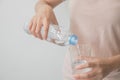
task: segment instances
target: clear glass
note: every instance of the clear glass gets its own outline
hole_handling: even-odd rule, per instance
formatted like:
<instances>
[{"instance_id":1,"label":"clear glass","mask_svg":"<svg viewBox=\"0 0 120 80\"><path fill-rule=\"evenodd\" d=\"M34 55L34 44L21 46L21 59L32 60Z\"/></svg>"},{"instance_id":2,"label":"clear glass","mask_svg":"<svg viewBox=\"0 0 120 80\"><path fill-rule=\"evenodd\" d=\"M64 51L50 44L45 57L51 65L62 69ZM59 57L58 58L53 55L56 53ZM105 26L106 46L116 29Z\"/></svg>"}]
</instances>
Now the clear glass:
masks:
<instances>
[{"instance_id":1,"label":"clear glass","mask_svg":"<svg viewBox=\"0 0 120 80\"><path fill-rule=\"evenodd\" d=\"M86 63L88 62L85 60L80 59L82 58L80 57L84 56L88 57L86 56L90 57L91 55L91 47L87 44L80 44L82 45L70 46L69 49L71 61L71 63L73 74L76 73L80 73L78 74L85 73L91 70L91 68L87 68L79 70L77 70L76 71L75 66ZM79 60L77 59L79 56Z\"/></svg>"}]
</instances>

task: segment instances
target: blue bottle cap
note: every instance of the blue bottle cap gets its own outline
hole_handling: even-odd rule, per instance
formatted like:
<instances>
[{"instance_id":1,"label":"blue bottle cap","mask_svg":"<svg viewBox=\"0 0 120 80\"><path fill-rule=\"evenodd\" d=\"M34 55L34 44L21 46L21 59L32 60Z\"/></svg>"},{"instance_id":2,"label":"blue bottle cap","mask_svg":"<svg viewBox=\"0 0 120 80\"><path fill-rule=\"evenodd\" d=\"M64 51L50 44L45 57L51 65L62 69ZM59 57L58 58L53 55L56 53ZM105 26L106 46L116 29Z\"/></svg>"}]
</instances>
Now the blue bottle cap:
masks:
<instances>
[{"instance_id":1,"label":"blue bottle cap","mask_svg":"<svg viewBox=\"0 0 120 80\"><path fill-rule=\"evenodd\" d=\"M70 35L69 40L69 44L72 45L76 45L78 42L78 37L77 36L73 34L74 35Z\"/></svg>"}]
</instances>

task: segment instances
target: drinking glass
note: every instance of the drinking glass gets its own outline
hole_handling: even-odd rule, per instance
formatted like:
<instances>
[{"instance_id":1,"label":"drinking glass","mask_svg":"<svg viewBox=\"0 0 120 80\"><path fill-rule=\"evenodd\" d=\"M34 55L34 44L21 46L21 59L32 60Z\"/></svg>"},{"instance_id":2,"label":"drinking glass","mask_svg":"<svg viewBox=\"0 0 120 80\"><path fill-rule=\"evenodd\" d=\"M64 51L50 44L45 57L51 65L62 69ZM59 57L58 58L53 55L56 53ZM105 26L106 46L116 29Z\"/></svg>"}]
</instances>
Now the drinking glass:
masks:
<instances>
[{"instance_id":1,"label":"drinking glass","mask_svg":"<svg viewBox=\"0 0 120 80\"><path fill-rule=\"evenodd\" d=\"M91 47L87 44L79 44L81 45L71 46L69 48L70 55L71 61L72 71L73 75L75 73L80 73L78 74L85 73L91 70L93 68L88 68L77 70L74 68L78 65L79 65L87 63L87 61L80 58L83 57L90 57L92 53L91 52ZM76 58L80 57L79 58L79 59Z\"/></svg>"}]
</instances>

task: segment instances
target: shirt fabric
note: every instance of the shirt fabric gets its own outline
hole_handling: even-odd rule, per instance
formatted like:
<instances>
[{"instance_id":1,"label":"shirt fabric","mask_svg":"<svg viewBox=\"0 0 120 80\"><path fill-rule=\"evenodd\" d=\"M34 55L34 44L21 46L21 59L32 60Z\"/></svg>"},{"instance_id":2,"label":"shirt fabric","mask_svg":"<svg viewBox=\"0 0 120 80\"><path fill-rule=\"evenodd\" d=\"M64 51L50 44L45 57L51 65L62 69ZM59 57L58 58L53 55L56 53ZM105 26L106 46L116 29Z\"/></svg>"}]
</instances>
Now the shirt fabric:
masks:
<instances>
[{"instance_id":1,"label":"shirt fabric","mask_svg":"<svg viewBox=\"0 0 120 80\"><path fill-rule=\"evenodd\" d=\"M71 0L69 1L70 13L70 28L71 32L75 33L78 36L79 40L79 44L89 43L91 45L94 55L92 56L103 58L109 57L117 55L120 55L120 0ZM64 74L64 80L73 80L72 76L71 78L72 72L70 57L70 54L69 49L68 52L66 54L64 66L63 70ZM120 72L116 70L111 73L106 77L102 80L120 80Z\"/></svg>"}]
</instances>

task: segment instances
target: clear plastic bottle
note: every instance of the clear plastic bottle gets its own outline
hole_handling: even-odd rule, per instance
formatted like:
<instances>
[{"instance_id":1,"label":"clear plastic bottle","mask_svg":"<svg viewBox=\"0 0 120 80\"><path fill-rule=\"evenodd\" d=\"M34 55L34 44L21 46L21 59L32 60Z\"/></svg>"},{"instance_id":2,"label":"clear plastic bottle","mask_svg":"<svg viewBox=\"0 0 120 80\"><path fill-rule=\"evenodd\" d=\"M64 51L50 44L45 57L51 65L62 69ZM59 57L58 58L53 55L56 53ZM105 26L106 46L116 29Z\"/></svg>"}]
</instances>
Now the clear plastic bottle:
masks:
<instances>
[{"instance_id":1,"label":"clear plastic bottle","mask_svg":"<svg viewBox=\"0 0 120 80\"><path fill-rule=\"evenodd\" d=\"M49 28L47 40L48 41L61 46L74 45L76 45L78 42L78 37L74 34L64 30L63 28L57 25L51 24L50 23ZM29 28L28 27L28 23L26 23L24 27L25 32L29 34L30 34ZM41 32L42 34L43 32L43 28Z\"/></svg>"}]
</instances>

